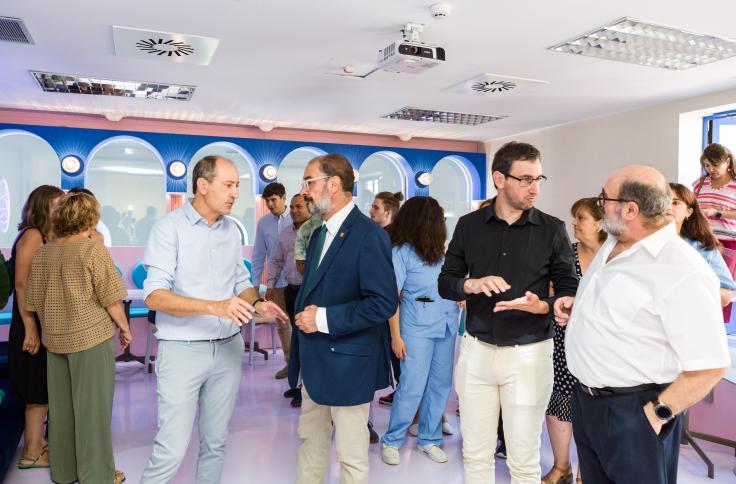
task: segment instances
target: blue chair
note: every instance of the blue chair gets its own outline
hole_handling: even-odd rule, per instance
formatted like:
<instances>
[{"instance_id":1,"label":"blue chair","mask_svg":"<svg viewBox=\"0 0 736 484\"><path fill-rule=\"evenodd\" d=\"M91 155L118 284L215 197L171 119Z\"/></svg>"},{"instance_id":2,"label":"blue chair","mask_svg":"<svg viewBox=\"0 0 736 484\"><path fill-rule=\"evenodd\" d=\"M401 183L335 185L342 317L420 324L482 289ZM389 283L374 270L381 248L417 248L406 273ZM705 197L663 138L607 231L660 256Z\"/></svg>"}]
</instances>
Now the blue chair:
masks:
<instances>
[{"instance_id":1,"label":"blue chair","mask_svg":"<svg viewBox=\"0 0 736 484\"><path fill-rule=\"evenodd\" d=\"M249 325L250 329L249 348L249 364L252 364L253 360L253 354L256 352L262 353L265 359L268 360L268 352L257 347L255 340L256 326L266 324L270 325L271 331L272 347L272 351L275 356L276 352L276 330L278 322L275 320L263 318L264 317L256 317L251 319ZM251 283L253 283L252 276L252 262L246 258L243 261L251 276ZM258 291L261 298L266 294L266 286L262 284L259 284ZM243 331L241 326L241 332Z\"/></svg>"},{"instance_id":2,"label":"blue chair","mask_svg":"<svg viewBox=\"0 0 736 484\"><path fill-rule=\"evenodd\" d=\"M153 325L155 324L155 311L151 311L147 308L130 308L130 317L146 317L149 323L147 335L146 352L144 359L144 370L150 373L151 372L152 348L152 340L154 329ZM135 286L139 289L143 289L144 282L147 277L147 272L142 262L138 262L131 271L131 278Z\"/></svg>"},{"instance_id":3,"label":"blue chair","mask_svg":"<svg viewBox=\"0 0 736 484\"><path fill-rule=\"evenodd\" d=\"M119 274L122 279L123 277L123 273L120 267L115 264L115 268L118 273Z\"/></svg>"}]
</instances>

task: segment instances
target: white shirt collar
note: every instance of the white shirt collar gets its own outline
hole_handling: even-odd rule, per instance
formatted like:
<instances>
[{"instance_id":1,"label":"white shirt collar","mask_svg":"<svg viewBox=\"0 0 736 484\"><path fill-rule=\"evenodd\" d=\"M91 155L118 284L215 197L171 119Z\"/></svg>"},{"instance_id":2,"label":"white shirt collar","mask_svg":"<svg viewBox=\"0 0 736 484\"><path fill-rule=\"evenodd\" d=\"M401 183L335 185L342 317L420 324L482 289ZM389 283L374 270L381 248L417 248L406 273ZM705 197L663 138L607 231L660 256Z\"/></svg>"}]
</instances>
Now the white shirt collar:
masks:
<instances>
[{"instance_id":1,"label":"white shirt collar","mask_svg":"<svg viewBox=\"0 0 736 484\"><path fill-rule=\"evenodd\" d=\"M348 204L337 212L328 220L324 222L326 229L330 235L334 236L339 229L342 225L352 210L355 206L354 202L351 200Z\"/></svg>"},{"instance_id":2,"label":"white shirt collar","mask_svg":"<svg viewBox=\"0 0 736 484\"><path fill-rule=\"evenodd\" d=\"M673 221L644 238L635 243L629 250L636 250L640 247L642 247L648 251L654 258L656 258L664 246L671 240L677 238L676 227Z\"/></svg>"}]
</instances>

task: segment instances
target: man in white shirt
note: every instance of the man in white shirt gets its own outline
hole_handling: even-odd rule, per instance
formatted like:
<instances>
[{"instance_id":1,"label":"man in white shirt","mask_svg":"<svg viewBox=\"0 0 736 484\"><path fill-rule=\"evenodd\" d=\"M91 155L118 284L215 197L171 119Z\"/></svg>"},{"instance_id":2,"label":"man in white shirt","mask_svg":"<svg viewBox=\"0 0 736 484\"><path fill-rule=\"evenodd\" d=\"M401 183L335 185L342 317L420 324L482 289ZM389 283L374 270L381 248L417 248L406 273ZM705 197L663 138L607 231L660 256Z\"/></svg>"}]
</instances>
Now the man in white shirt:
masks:
<instances>
[{"instance_id":1,"label":"man in white shirt","mask_svg":"<svg viewBox=\"0 0 736 484\"><path fill-rule=\"evenodd\" d=\"M631 165L618 170L604 185L598 203L604 210L603 228L612 236L601 248L581 281L576 297L561 297L555 304L555 318L562 323L569 322L566 338L566 354L569 370L581 381L573 396L573 428L583 477L586 483L672 484L676 482L681 427L680 414L705 396L725 374L730 361L719 301L719 282L703 258L678 236L672 224L664 215L671 202L671 193L663 175L651 167Z\"/></svg>"}]
</instances>

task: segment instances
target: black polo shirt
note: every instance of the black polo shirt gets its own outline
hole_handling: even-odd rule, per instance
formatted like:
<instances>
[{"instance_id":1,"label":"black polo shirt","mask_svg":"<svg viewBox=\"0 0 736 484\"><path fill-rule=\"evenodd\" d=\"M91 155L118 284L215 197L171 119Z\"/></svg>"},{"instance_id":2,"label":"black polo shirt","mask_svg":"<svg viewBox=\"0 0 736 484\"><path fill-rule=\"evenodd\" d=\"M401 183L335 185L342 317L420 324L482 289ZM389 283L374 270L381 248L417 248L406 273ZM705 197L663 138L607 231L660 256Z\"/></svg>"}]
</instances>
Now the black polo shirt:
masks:
<instances>
[{"instance_id":1,"label":"black polo shirt","mask_svg":"<svg viewBox=\"0 0 736 484\"><path fill-rule=\"evenodd\" d=\"M485 342L502 346L535 343L552 337L552 310L555 299L561 296L575 296L578 282L575 272L574 255L563 221L533 208L523 212L522 216L511 225L496 216L494 208L496 198L489 206L461 217L453 234L438 281L439 294L444 298L452 300L467 300L466 332ZM550 304L550 314L538 315L518 310L512 310L494 313L493 308L498 301L509 300L523 296L529 290ZM489 297L484 294L466 295L462 288L468 278L481 278L490 275L501 276L511 287L507 292ZM554 284L555 296L549 297L550 280Z\"/></svg>"}]
</instances>

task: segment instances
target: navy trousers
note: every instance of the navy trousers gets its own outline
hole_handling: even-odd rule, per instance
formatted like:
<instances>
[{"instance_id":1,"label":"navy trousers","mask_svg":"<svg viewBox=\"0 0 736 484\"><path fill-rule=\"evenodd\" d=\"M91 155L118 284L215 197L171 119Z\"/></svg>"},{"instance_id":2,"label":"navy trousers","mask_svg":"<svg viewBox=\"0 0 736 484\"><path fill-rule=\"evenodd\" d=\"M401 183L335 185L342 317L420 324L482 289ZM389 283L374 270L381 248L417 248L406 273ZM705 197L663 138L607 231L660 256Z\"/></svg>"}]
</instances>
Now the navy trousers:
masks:
<instances>
[{"instance_id":1,"label":"navy trousers","mask_svg":"<svg viewBox=\"0 0 736 484\"><path fill-rule=\"evenodd\" d=\"M643 411L643 405L655 398L657 390L649 390L628 394L598 397L589 395L576 385L573 395L572 408L573 428L581 469L581 476L586 484L676 484L682 421L679 416L664 426L657 436Z\"/></svg>"}]
</instances>

